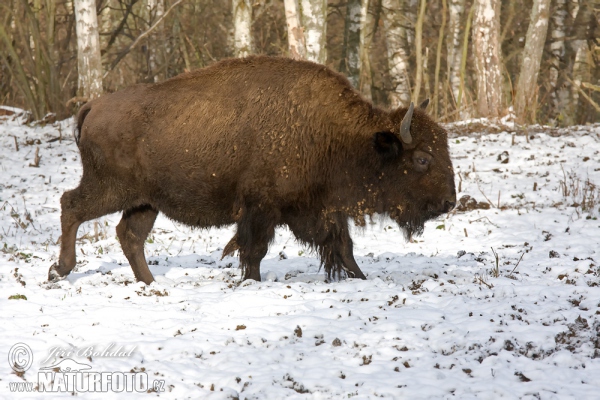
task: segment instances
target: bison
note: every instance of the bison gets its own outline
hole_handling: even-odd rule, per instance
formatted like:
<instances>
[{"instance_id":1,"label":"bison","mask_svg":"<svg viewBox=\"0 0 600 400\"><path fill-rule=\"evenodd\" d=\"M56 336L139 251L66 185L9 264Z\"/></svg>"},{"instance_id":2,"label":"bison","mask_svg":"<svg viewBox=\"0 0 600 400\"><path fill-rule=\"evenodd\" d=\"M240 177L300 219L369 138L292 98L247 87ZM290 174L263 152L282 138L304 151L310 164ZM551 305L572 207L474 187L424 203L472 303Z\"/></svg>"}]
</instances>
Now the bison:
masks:
<instances>
[{"instance_id":1,"label":"bison","mask_svg":"<svg viewBox=\"0 0 600 400\"><path fill-rule=\"evenodd\" d=\"M287 225L298 241L317 251L328 277L344 276L366 279L353 257L353 245L349 232L349 219L359 226L365 226L365 218L376 214L388 216L403 229L407 237L422 233L426 221L451 210L456 202L453 168L449 154L446 131L422 110L413 106L387 111L374 106L356 91L345 77L322 65L278 57L255 56L242 59L231 59L154 84L139 84L89 102L80 109L74 134L81 156L83 172L79 186L61 196L61 221L62 237L59 260L49 268L49 280L55 280L70 273L76 263L76 233L81 223L122 210L122 218L115 231L137 280L149 284L154 280L144 256L144 243L159 212L174 220L193 227L207 228L237 224L236 233L224 250L225 255L237 249L244 279L260 280L260 265L278 226Z\"/></svg>"}]
</instances>

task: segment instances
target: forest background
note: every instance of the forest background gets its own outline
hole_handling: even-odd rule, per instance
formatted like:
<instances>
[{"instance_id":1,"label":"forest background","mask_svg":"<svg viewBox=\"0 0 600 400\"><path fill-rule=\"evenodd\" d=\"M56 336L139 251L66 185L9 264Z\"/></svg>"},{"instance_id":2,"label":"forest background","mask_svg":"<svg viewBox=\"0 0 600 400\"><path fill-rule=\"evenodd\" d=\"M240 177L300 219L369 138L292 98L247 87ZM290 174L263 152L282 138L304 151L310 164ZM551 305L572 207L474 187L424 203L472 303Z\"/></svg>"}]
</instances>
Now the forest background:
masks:
<instances>
[{"instance_id":1,"label":"forest background","mask_svg":"<svg viewBox=\"0 0 600 400\"><path fill-rule=\"evenodd\" d=\"M225 58L256 54L279 55L319 62L345 74L353 85L378 106L395 107L431 98L430 113L442 123L477 117L498 118L513 112L518 123L539 123L557 126L592 123L600 120L600 0L243 0L3 0L0 9L0 104L22 108L31 111L31 120L62 119L73 115L83 103L104 93L115 91L139 82L159 82L184 72L204 67Z\"/></svg>"}]
</instances>

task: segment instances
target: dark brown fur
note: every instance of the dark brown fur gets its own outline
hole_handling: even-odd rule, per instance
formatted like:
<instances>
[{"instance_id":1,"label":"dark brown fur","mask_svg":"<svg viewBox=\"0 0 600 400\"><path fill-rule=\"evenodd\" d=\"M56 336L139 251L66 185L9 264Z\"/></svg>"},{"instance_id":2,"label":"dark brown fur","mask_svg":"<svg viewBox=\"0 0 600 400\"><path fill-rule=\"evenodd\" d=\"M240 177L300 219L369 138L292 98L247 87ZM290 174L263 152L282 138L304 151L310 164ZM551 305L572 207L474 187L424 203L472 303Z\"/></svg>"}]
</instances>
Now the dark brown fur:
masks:
<instances>
[{"instance_id":1,"label":"dark brown fur","mask_svg":"<svg viewBox=\"0 0 600 400\"><path fill-rule=\"evenodd\" d=\"M62 244L59 261L49 269L49 280L67 275L75 265L75 236L80 223L114 212L123 211L123 217L117 228L118 237L137 279L149 283L154 280L144 257L144 242L159 211L174 220L195 227L207 227L237 224L237 233L227 246L225 253L238 250L244 279L260 279L260 262L266 253L277 226L287 224L299 241L316 248L327 273L335 275L344 271L353 277L365 278L354 260L348 226L348 218L363 226L365 216L377 213L391 216L409 235L421 233L425 221L449 210L456 202L452 166L448 151L446 132L423 112L416 109L410 126L413 142L407 146L396 136L406 108L389 112L375 107L360 96L343 76L321 65L282 58L250 57L223 61L206 68L178 76L159 84L141 84L100 98L85 105L78 114L76 136L83 166L83 174L79 187L63 194L61 201ZM423 158L432 159L427 167L420 165Z\"/></svg>"}]
</instances>

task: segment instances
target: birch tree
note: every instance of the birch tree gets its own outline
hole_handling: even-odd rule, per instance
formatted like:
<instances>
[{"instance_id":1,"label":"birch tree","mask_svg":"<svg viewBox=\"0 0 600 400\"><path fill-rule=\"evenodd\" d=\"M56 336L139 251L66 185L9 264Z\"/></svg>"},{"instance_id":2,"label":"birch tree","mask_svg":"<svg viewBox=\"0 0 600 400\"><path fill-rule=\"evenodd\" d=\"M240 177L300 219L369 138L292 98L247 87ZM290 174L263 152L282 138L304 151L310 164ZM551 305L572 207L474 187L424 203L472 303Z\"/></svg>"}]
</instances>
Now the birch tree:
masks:
<instances>
[{"instance_id":1,"label":"birch tree","mask_svg":"<svg viewBox=\"0 0 600 400\"><path fill-rule=\"evenodd\" d=\"M303 29L306 47L306 59L318 63L325 64L327 60L326 35L327 19L327 0L300 0L301 16L301 25Z\"/></svg>"},{"instance_id":2,"label":"birch tree","mask_svg":"<svg viewBox=\"0 0 600 400\"><path fill-rule=\"evenodd\" d=\"M370 57L369 53L371 48L373 29L373 19L368 12L369 8L370 0L363 0L361 7L361 26L359 42L360 75L359 82L359 89L366 98L370 100L372 99L371 87L372 82Z\"/></svg>"},{"instance_id":3,"label":"birch tree","mask_svg":"<svg viewBox=\"0 0 600 400\"><path fill-rule=\"evenodd\" d=\"M234 38L234 55L237 57L245 57L251 54L252 42L251 25L252 27L252 6L250 0L232 0L233 12Z\"/></svg>"},{"instance_id":4,"label":"birch tree","mask_svg":"<svg viewBox=\"0 0 600 400\"><path fill-rule=\"evenodd\" d=\"M501 58L499 38L500 0L475 0L475 12L472 35L477 85L477 110L480 116L494 118L500 116L502 105L502 89Z\"/></svg>"},{"instance_id":5,"label":"birch tree","mask_svg":"<svg viewBox=\"0 0 600 400\"><path fill-rule=\"evenodd\" d=\"M572 35L574 38L571 43L574 55L574 62L572 68L571 109L568 114L569 118L566 122L569 124L575 123L578 106L580 99L581 83L589 79L591 63L588 39L590 42L594 39L591 29L594 24L595 19L590 2L581 2L573 1L573 15L574 19Z\"/></svg>"},{"instance_id":6,"label":"birch tree","mask_svg":"<svg viewBox=\"0 0 600 400\"><path fill-rule=\"evenodd\" d=\"M410 90L410 84L408 72L407 30L403 25L401 6L400 0L382 0L383 14L383 18L387 47L390 78L392 82L392 89L389 95L390 105L395 108L401 106L407 106L410 102L411 97Z\"/></svg>"},{"instance_id":7,"label":"birch tree","mask_svg":"<svg viewBox=\"0 0 600 400\"><path fill-rule=\"evenodd\" d=\"M414 92L412 96L412 101L416 103L420 94L421 85L423 77L422 36L423 23L426 6L426 0L421 0L420 2L418 18L417 19L417 23L415 27L415 36L416 58L417 69L416 73L415 88Z\"/></svg>"},{"instance_id":8,"label":"birch tree","mask_svg":"<svg viewBox=\"0 0 600 400\"><path fill-rule=\"evenodd\" d=\"M300 15L298 11L298 5L297 0L284 0L284 4L287 27L288 41L290 57L296 59L306 59L306 46L304 34L300 21Z\"/></svg>"},{"instance_id":9,"label":"birch tree","mask_svg":"<svg viewBox=\"0 0 600 400\"><path fill-rule=\"evenodd\" d=\"M449 0L449 36L447 42L447 57L448 79L455 103L457 100L459 95L460 85L460 69L462 56L461 47L461 20L464 14L465 0Z\"/></svg>"},{"instance_id":10,"label":"birch tree","mask_svg":"<svg viewBox=\"0 0 600 400\"><path fill-rule=\"evenodd\" d=\"M80 95L89 101L100 96L103 90L102 83L102 69L98 23L96 12L96 4L95 0L75 0L74 4L75 9L77 44L78 72L78 90Z\"/></svg>"},{"instance_id":11,"label":"birch tree","mask_svg":"<svg viewBox=\"0 0 600 400\"><path fill-rule=\"evenodd\" d=\"M360 44L361 16L361 12L362 0L348 0L345 20L344 33L344 37L340 70L341 72L345 73L351 83L355 88L359 88L360 70L360 56L359 52Z\"/></svg>"},{"instance_id":12,"label":"birch tree","mask_svg":"<svg viewBox=\"0 0 600 400\"><path fill-rule=\"evenodd\" d=\"M166 77L165 74L158 74L159 65L166 67L164 64L164 58L161 51L163 47L157 44L162 42L164 40L163 23L161 22L150 35L149 40L150 45L148 47L148 56L149 72L155 82L162 80ZM152 26L154 21L160 19L163 15L165 10L164 7L164 0L147 0L146 8L147 6L149 26Z\"/></svg>"},{"instance_id":13,"label":"birch tree","mask_svg":"<svg viewBox=\"0 0 600 400\"><path fill-rule=\"evenodd\" d=\"M565 86L558 86L560 71L565 65L565 56L566 52L565 41L565 21L568 15L567 8L567 0L554 0L554 7L551 18L550 60L549 77L548 77L551 106L551 117L554 121L564 109L565 105L568 100L569 93Z\"/></svg>"},{"instance_id":14,"label":"birch tree","mask_svg":"<svg viewBox=\"0 0 600 400\"><path fill-rule=\"evenodd\" d=\"M515 111L517 118L523 122L532 122L535 120L536 102L538 90L537 83L541 60L547 33L550 8L550 0L534 0L523 53L521 67L516 90L516 94L514 102Z\"/></svg>"}]
</instances>

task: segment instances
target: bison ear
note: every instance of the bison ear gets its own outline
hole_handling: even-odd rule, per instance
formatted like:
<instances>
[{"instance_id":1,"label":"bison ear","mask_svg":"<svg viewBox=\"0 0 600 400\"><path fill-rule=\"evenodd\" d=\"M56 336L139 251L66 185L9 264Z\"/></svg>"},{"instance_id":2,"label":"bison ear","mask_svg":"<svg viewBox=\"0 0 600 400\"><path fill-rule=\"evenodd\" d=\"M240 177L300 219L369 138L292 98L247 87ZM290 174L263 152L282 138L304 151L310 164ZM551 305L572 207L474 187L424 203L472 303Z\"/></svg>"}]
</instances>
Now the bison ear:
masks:
<instances>
[{"instance_id":1,"label":"bison ear","mask_svg":"<svg viewBox=\"0 0 600 400\"><path fill-rule=\"evenodd\" d=\"M402 144L398 138L395 134L389 131L384 131L382 132L378 132L373 135L373 141L375 149L385 160L387 160L398 157L402 151Z\"/></svg>"}]
</instances>

